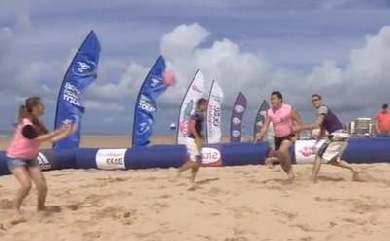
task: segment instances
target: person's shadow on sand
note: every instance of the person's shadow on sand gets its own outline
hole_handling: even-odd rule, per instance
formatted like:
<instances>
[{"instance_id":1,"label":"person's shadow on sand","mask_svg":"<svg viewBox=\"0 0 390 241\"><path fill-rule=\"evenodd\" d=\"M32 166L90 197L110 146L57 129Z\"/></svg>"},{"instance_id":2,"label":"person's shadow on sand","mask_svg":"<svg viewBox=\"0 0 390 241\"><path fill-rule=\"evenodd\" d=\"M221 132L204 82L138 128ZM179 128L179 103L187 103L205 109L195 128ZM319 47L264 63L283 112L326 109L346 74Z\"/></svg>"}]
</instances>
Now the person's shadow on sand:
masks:
<instances>
[{"instance_id":1,"label":"person's shadow on sand","mask_svg":"<svg viewBox=\"0 0 390 241\"><path fill-rule=\"evenodd\" d=\"M208 183L219 180L221 178L207 178L209 179L199 180L201 181L196 181L196 184L199 185L207 184Z\"/></svg>"},{"instance_id":2,"label":"person's shadow on sand","mask_svg":"<svg viewBox=\"0 0 390 241\"><path fill-rule=\"evenodd\" d=\"M271 183L274 182L284 184L289 184L293 182L294 181L290 179L274 178L270 178L272 179L268 179L260 182L260 183L265 184Z\"/></svg>"},{"instance_id":3,"label":"person's shadow on sand","mask_svg":"<svg viewBox=\"0 0 390 241\"><path fill-rule=\"evenodd\" d=\"M74 211L79 209L80 208L80 204L71 204L69 205L56 205L46 206L44 210L42 210L43 212L48 213L58 213L63 211L64 210L72 210Z\"/></svg>"},{"instance_id":4,"label":"person's shadow on sand","mask_svg":"<svg viewBox=\"0 0 390 241\"><path fill-rule=\"evenodd\" d=\"M319 181L325 181L338 182L345 181L347 180L341 177L336 177L322 176L318 176L317 179Z\"/></svg>"}]
</instances>

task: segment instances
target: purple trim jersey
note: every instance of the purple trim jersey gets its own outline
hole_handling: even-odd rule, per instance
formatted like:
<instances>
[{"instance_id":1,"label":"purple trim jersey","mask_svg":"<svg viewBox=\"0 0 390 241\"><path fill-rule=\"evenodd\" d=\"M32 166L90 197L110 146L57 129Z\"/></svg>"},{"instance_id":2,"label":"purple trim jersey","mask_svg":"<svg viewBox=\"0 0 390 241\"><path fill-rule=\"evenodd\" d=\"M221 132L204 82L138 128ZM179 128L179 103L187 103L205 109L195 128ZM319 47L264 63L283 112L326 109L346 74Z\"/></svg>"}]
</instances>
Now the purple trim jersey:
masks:
<instances>
[{"instance_id":1,"label":"purple trim jersey","mask_svg":"<svg viewBox=\"0 0 390 241\"><path fill-rule=\"evenodd\" d=\"M324 115L324 120L321 127L325 129L328 133L332 133L338 130L344 129L343 126L343 125L336 115L327 107L324 104L317 109L319 115Z\"/></svg>"}]
</instances>

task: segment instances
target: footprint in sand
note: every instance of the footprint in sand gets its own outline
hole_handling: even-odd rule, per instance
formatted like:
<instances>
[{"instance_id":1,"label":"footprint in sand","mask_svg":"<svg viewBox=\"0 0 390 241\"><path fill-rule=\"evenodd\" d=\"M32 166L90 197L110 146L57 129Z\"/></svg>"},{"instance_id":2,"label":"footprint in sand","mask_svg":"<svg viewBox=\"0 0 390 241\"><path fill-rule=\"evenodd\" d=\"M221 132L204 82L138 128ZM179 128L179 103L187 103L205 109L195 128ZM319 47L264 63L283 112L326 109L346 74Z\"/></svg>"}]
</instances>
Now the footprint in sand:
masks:
<instances>
[{"instance_id":1,"label":"footprint in sand","mask_svg":"<svg viewBox=\"0 0 390 241\"><path fill-rule=\"evenodd\" d=\"M367 221L361 220L360 220L357 218L344 218L343 221L357 225L366 225L367 223Z\"/></svg>"},{"instance_id":2,"label":"footprint in sand","mask_svg":"<svg viewBox=\"0 0 390 241\"><path fill-rule=\"evenodd\" d=\"M227 238L223 241L248 241L250 240L244 237L233 237L231 238Z\"/></svg>"},{"instance_id":3,"label":"footprint in sand","mask_svg":"<svg viewBox=\"0 0 390 241\"><path fill-rule=\"evenodd\" d=\"M263 184L263 182L257 178L255 177L256 178L249 179L248 182L254 184Z\"/></svg>"},{"instance_id":4,"label":"footprint in sand","mask_svg":"<svg viewBox=\"0 0 390 241\"><path fill-rule=\"evenodd\" d=\"M386 203L372 203L374 202L369 203L359 200L353 200L349 202L352 202L353 208L350 210L356 213L362 214L364 213L376 211L383 211L386 209L390 209L390 204Z\"/></svg>"},{"instance_id":5,"label":"footprint in sand","mask_svg":"<svg viewBox=\"0 0 390 241\"><path fill-rule=\"evenodd\" d=\"M82 234L83 240L84 241L92 241L100 238L102 234L102 232L98 231L94 231L96 232L86 232Z\"/></svg>"},{"instance_id":6,"label":"footprint in sand","mask_svg":"<svg viewBox=\"0 0 390 241\"><path fill-rule=\"evenodd\" d=\"M300 241L310 241L314 240L314 238L310 236L306 237L300 238Z\"/></svg>"},{"instance_id":7,"label":"footprint in sand","mask_svg":"<svg viewBox=\"0 0 390 241\"><path fill-rule=\"evenodd\" d=\"M0 201L0 209L12 209L13 207L13 201L7 199L3 199L1 200Z\"/></svg>"},{"instance_id":8,"label":"footprint in sand","mask_svg":"<svg viewBox=\"0 0 390 241\"><path fill-rule=\"evenodd\" d=\"M133 193L129 191L118 191L120 192L111 193L107 193L100 195L95 194L91 194L85 197L81 204L88 204L88 206L100 206L100 203L105 199L111 199L114 197L126 197L133 196Z\"/></svg>"},{"instance_id":9,"label":"footprint in sand","mask_svg":"<svg viewBox=\"0 0 390 241\"><path fill-rule=\"evenodd\" d=\"M165 194L160 196L157 198L166 199L172 197L171 195Z\"/></svg>"},{"instance_id":10,"label":"footprint in sand","mask_svg":"<svg viewBox=\"0 0 390 241\"><path fill-rule=\"evenodd\" d=\"M18 216L16 217L11 219L11 220L0 223L0 230L6 231L10 229L14 226L18 225L18 224L27 222L27 218L26 218L22 216Z\"/></svg>"},{"instance_id":11,"label":"footprint in sand","mask_svg":"<svg viewBox=\"0 0 390 241\"><path fill-rule=\"evenodd\" d=\"M356 180L353 181L362 182L369 182L385 184L386 186L390 186L390 181L389 179L379 178L375 176L371 175L368 173L364 172L360 172Z\"/></svg>"},{"instance_id":12,"label":"footprint in sand","mask_svg":"<svg viewBox=\"0 0 390 241\"><path fill-rule=\"evenodd\" d=\"M233 208L234 216L235 218L239 218L239 219L247 217L248 213L249 215L253 214L257 214L260 213L256 211L252 208L247 206L241 206Z\"/></svg>"},{"instance_id":13,"label":"footprint in sand","mask_svg":"<svg viewBox=\"0 0 390 241\"><path fill-rule=\"evenodd\" d=\"M336 199L331 197L322 197L316 196L318 197L314 197L314 201L323 202L333 202L340 201L340 199Z\"/></svg>"},{"instance_id":14,"label":"footprint in sand","mask_svg":"<svg viewBox=\"0 0 390 241\"><path fill-rule=\"evenodd\" d=\"M306 224L296 224L294 225L289 225L292 227L296 227L300 229L305 232L327 232L327 230L321 230L315 229Z\"/></svg>"},{"instance_id":15,"label":"footprint in sand","mask_svg":"<svg viewBox=\"0 0 390 241\"><path fill-rule=\"evenodd\" d=\"M286 218L290 221L291 221L297 217L297 214L295 213L289 212L284 210L274 209L272 211L275 215L280 216L284 218Z\"/></svg>"},{"instance_id":16,"label":"footprint in sand","mask_svg":"<svg viewBox=\"0 0 390 241\"><path fill-rule=\"evenodd\" d=\"M124 225L129 225L133 224L136 220L137 219L136 214L137 210L134 209L130 210L126 210L122 207L107 207L96 211L92 213L93 215L93 219L112 218L110 219L116 220L120 222Z\"/></svg>"},{"instance_id":17,"label":"footprint in sand","mask_svg":"<svg viewBox=\"0 0 390 241\"><path fill-rule=\"evenodd\" d=\"M163 202L156 202L152 204L151 209L155 211L156 213L160 213L162 210L167 208L168 207L170 206L167 203Z\"/></svg>"},{"instance_id":18,"label":"footprint in sand","mask_svg":"<svg viewBox=\"0 0 390 241\"><path fill-rule=\"evenodd\" d=\"M225 192L220 189L216 187L213 187L209 189L207 193L208 195L215 196L221 195L227 193Z\"/></svg>"}]
</instances>

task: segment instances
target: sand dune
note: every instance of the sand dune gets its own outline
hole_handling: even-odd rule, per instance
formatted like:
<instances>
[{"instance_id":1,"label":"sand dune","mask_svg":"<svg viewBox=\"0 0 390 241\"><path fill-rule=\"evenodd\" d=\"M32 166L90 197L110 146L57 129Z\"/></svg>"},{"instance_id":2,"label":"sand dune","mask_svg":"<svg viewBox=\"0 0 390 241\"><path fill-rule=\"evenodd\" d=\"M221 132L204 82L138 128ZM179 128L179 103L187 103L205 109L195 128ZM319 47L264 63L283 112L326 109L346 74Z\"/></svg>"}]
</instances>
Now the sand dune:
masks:
<instances>
[{"instance_id":1,"label":"sand dune","mask_svg":"<svg viewBox=\"0 0 390 241\"><path fill-rule=\"evenodd\" d=\"M199 188L194 191L188 190L187 173L180 178L176 178L175 169L161 170L126 171L69 170L45 172L50 187L47 203L59 212L35 213L36 197L35 189L28 197L23 206L24 214L16 215L9 208L17 187L16 182L12 176L0 176L0 241L45 240L146 240L195 240L238 241L255 240L355 240L389 240L390 228L389 164L374 164L372 165L360 165L363 171L360 182L351 182L349 172L328 166L324 166L318 183L312 184L308 179L311 167L307 165L296 166L297 180L291 184L283 182L285 177L276 166L273 170L262 166L250 166L201 169L198 179Z\"/></svg>"}]
</instances>

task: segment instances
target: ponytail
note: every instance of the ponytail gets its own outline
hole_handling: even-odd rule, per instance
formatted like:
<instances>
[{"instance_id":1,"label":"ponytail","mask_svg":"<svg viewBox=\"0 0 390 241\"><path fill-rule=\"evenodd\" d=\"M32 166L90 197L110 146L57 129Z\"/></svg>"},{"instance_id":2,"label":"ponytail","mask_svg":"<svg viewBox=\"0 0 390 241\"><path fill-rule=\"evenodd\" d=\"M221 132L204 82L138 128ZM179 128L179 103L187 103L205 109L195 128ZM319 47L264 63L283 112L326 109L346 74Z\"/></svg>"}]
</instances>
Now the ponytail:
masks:
<instances>
[{"instance_id":1,"label":"ponytail","mask_svg":"<svg viewBox=\"0 0 390 241\"><path fill-rule=\"evenodd\" d=\"M27 118L31 118L31 114L27 109L25 105L20 105L18 115L18 121L20 122L23 120L21 119Z\"/></svg>"},{"instance_id":2,"label":"ponytail","mask_svg":"<svg viewBox=\"0 0 390 241\"><path fill-rule=\"evenodd\" d=\"M25 104L21 105L20 105L19 109L18 118L18 123L21 123L23 119L27 118L31 121L34 126L34 127L39 134L46 134L49 132L48 131L41 121L36 117L33 114L33 107L37 106L40 102L40 98L35 96L34 96L25 100Z\"/></svg>"}]
</instances>

